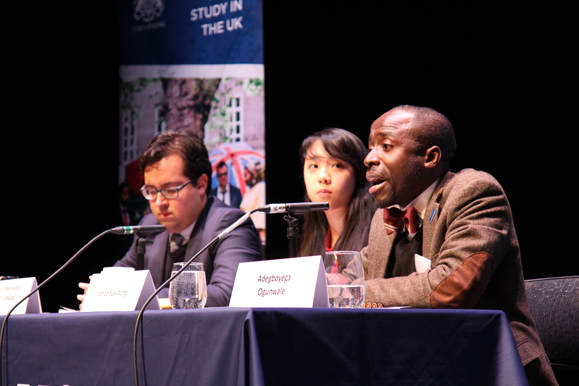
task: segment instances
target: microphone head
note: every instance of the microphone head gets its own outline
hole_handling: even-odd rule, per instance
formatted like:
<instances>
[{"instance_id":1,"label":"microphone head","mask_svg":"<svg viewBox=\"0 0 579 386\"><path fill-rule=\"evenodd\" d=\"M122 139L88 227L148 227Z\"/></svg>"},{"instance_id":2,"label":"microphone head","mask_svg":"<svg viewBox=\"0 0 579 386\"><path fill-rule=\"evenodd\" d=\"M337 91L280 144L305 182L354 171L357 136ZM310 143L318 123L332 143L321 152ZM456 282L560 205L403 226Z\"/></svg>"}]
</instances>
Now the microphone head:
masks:
<instances>
[{"instance_id":1,"label":"microphone head","mask_svg":"<svg viewBox=\"0 0 579 386\"><path fill-rule=\"evenodd\" d=\"M292 203L286 204L286 212L293 215L302 215L309 211L314 211L329 210L329 202L301 202L299 203Z\"/></svg>"},{"instance_id":2,"label":"microphone head","mask_svg":"<svg viewBox=\"0 0 579 386\"><path fill-rule=\"evenodd\" d=\"M329 202L300 202L298 203L276 204L271 204L260 207L255 210L268 213L288 213L292 215L301 215L309 211L329 210Z\"/></svg>"},{"instance_id":3,"label":"microphone head","mask_svg":"<svg viewBox=\"0 0 579 386\"><path fill-rule=\"evenodd\" d=\"M147 236L153 234L160 233L166 230L166 227L163 225L145 225L143 226L124 226L118 227L111 229L111 233L120 235L135 234L135 233L140 236Z\"/></svg>"}]
</instances>

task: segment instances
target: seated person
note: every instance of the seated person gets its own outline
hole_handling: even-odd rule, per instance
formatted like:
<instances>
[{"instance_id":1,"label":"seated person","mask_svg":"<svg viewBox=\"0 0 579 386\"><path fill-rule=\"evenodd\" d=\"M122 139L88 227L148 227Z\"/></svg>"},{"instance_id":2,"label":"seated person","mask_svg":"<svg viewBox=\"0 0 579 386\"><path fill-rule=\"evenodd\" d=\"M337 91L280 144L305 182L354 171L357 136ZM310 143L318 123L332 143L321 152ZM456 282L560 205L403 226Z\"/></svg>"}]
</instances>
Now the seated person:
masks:
<instances>
[{"instance_id":1,"label":"seated person","mask_svg":"<svg viewBox=\"0 0 579 386\"><path fill-rule=\"evenodd\" d=\"M556 383L550 364L540 340L527 303L519 246L508 201L502 187L491 175L468 168L455 173L448 169L457 148L454 131L448 119L438 112L429 108L410 106L399 106L382 115L372 124L369 139L369 151L365 159L368 180L371 184L370 192L378 209L372 221L368 245L362 252L366 283L366 302L379 303L385 306L409 306L419 308L467 308L504 310L510 324L530 385L551 385Z\"/></svg>"},{"instance_id":2,"label":"seated person","mask_svg":"<svg viewBox=\"0 0 579 386\"><path fill-rule=\"evenodd\" d=\"M249 212L266 204L265 160L259 160L257 161L251 161L246 164L244 168L244 180L248 189L244 195L240 205L240 209L245 212ZM252 220L260 235L262 245L265 246L266 240L266 213L262 212L256 212L251 215Z\"/></svg>"},{"instance_id":3,"label":"seated person","mask_svg":"<svg viewBox=\"0 0 579 386\"><path fill-rule=\"evenodd\" d=\"M313 202L329 201L329 211L312 211L305 214L301 235L300 256L320 255L325 256L325 251L338 250L347 250L360 251L367 243L371 219L376 209L372 198L368 192L369 184L365 177L365 169L363 161L367 151L361 140L353 134L342 129L330 128L315 133L303 141L300 151L305 186L307 194L305 200Z\"/></svg>"},{"instance_id":4,"label":"seated person","mask_svg":"<svg viewBox=\"0 0 579 386\"><path fill-rule=\"evenodd\" d=\"M144 174L143 194L149 201L151 212L142 219L139 225L152 225L161 224L166 226L166 231L149 237L144 258L144 268L149 270L157 288L170 277L173 263L187 261L220 233L245 214L240 210L229 207L219 200L207 195L211 188L211 166L206 149L202 141L191 132L186 131L172 132L161 132L155 137L139 160L140 167ZM261 258L259 235L249 219L199 256L195 261L203 263L207 281L207 307L228 306L239 262L257 261ZM137 267L136 236L135 241L124 257L114 265L121 267ZM159 297L168 297L168 287L159 293ZM89 285L81 282L80 287L87 290ZM84 295L78 295L79 300L84 301Z\"/></svg>"}]
</instances>

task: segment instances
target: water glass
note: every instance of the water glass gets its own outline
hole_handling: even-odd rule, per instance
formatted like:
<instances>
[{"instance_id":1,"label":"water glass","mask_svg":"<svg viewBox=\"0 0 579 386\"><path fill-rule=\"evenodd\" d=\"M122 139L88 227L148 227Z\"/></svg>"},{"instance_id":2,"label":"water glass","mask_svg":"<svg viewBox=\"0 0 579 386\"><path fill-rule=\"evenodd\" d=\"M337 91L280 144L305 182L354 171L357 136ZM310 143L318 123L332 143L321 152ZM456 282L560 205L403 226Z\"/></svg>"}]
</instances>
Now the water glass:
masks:
<instances>
[{"instance_id":1,"label":"water glass","mask_svg":"<svg viewBox=\"0 0 579 386\"><path fill-rule=\"evenodd\" d=\"M172 309L186 309L203 308L207 300L207 291L206 280L203 263L191 263L179 276L170 283L169 296ZM173 263L172 276L174 276L187 263Z\"/></svg>"},{"instance_id":2,"label":"water glass","mask_svg":"<svg viewBox=\"0 0 579 386\"><path fill-rule=\"evenodd\" d=\"M365 296L365 282L364 273L360 253L355 251L332 251L326 253L324 261L328 289L329 303L330 307L341 308L358 308L363 303Z\"/></svg>"}]
</instances>

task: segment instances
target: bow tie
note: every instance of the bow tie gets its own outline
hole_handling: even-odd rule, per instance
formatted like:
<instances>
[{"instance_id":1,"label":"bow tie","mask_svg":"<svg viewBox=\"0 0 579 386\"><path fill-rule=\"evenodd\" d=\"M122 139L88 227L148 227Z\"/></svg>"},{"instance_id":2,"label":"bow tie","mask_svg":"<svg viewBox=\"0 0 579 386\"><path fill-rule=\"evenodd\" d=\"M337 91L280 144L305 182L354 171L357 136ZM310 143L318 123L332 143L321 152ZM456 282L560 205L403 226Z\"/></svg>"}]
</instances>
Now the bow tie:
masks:
<instances>
[{"instance_id":1,"label":"bow tie","mask_svg":"<svg viewBox=\"0 0 579 386\"><path fill-rule=\"evenodd\" d=\"M388 236L394 232L401 233L406 228L410 234L415 234L420 229L420 219L417 211L414 207L410 207L403 211L395 207L384 209L383 214L384 223Z\"/></svg>"}]
</instances>

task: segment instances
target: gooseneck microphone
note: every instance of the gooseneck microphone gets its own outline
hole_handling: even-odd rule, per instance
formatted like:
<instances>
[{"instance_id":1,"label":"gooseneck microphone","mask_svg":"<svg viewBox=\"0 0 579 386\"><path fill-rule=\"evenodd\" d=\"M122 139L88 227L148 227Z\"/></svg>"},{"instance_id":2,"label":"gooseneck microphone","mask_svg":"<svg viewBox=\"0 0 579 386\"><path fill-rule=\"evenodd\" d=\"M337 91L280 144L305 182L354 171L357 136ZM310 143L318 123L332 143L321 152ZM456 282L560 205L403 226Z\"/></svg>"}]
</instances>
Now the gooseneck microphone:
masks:
<instances>
[{"instance_id":1,"label":"gooseneck microphone","mask_svg":"<svg viewBox=\"0 0 579 386\"><path fill-rule=\"evenodd\" d=\"M188 260L184 266L161 285L157 289L142 306L137 318L134 331L133 342L133 361L135 386L139 386L137 354L137 341L139 324L143 314L148 305L157 294L185 270L198 256L248 219L250 215L256 212L275 213L287 213L287 216L293 216L301 215L309 211L329 210L329 202L302 202L300 203L272 204L259 207L246 213L235 222L223 231L194 255L191 259Z\"/></svg>"},{"instance_id":2,"label":"gooseneck microphone","mask_svg":"<svg viewBox=\"0 0 579 386\"><path fill-rule=\"evenodd\" d=\"M137 341L139 324L142 318L143 313L149 304L155 297L158 293L176 278L200 255L210 247L216 243L248 219L250 215L258 211L261 208L257 208L246 213L212 240L200 250L190 259L186 263L182 268L168 279L161 285L156 290L146 301L141 308L136 320L133 339L133 356L134 374L135 386L139 386L137 359Z\"/></svg>"},{"instance_id":3,"label":"gooseneck microphone","mask_svg":"<svg viewBox=\"0 0 579 386\"><path fill-rule=\"evenodd\" d=\"M284 219L288 224L287 235L289 242L289 257L297 257L298 249L297 240L299 237L299 223L296 217L304 214L310 211L323 211L329 209L329 202L298 202L300 203L271 204L260 207L257 210L261 212L277 214L278 213L285 213Z\"/></svg>"},{"instance_id":4,"label":"gooseneck microphone","mask_svg":"<svg viewBox=\"0 0 579 386\"><path fill-rule=\"evenodd\" d=\"M329 202L300 202L298 203L274 204L265 205L257 208L258 211L273 214L282 213L286 213L296 215L300 215L304 214L309 211L320 211L329 209Z\"/></svg>"},{"instance_id":5,"label":"gooseneck microphone","mask_svg":"<svg viewBox=\"0 0 579 386\"><path fill-rule=\"evenodd\" d=\"M159 233L165 230L165 225L153 225L151 226L136 226L118 227L107 230L98 235L91 240L84 246L60 268L46 279L33 290L10 309L4 319L0 332L0 353L2 352L3 338L7 321L12 312L24 301L36 292L71 264L76 258L98 239L108 234L116 234L121 235L145 232L144 235ZM2 359L0 355L0 382L2 378Z\"/></svg>"},{"instance_id":6,"label":"gooseneck microphone","mask_svg":"<svg viewBox=\"0 0 579 386\"><path fill-rule=\"evenodd\" d=\"M136 234L141 237L162 232L166 229L164 225L143 225L139 226L122 226L113 228L109 231L113 234L122 235L132 234Z\"/></svg>"}]
</instances>

